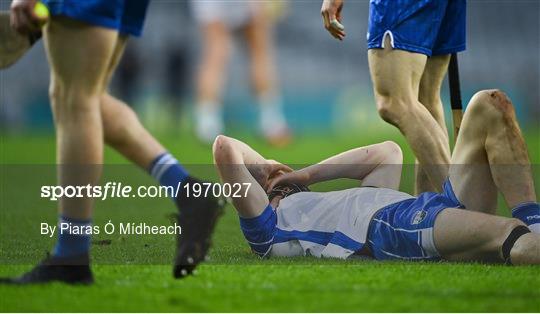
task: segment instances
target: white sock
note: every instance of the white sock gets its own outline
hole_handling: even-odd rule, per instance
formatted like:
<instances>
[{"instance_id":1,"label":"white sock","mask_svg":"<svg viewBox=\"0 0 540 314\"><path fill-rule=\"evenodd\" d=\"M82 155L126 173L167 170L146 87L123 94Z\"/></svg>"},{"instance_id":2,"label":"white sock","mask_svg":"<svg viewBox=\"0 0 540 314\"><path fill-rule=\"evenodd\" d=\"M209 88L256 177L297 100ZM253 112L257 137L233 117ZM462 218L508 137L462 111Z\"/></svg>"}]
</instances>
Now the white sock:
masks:
<instances>
[{"instance_id":1,"label":"white sock","mask_svg":"<svg viewBox=\"0 0 540 314\"><path fill-rule=\"evenodd\" d=\"M278 96L272 93L267 93L260 96L259 99L260 112L259 119L259 123L262 133L267 136L271 136L282 131L287 128L287 124L282 108L282 104Z\"/></svg>"},{"instance_id":2,"label":"white sock","mask_svg":"<svg viewBox=\"0 0 540 314\"><path fill-rule=\"evenodd\" d=\"M211 143L218 135L222 134L224 128L221 110L221 105L216 103L202 103L197 106L195 110L196 132L199 139L204 142Z\"/></svg>"},{"instance_id":3,"label":"white sock","mask_svg":"<svg viewBox=\"0 0 540 314\"><path fill-rule=\"evenodd\" d=\"M520 220L524 222L533 233L540 233L540 204L536 202L525 202L515 206L512 210L512 217Z\"/></svg>"},{"instance_id":4,"label":"white sock","mask_svg":"<svg viewBox=\"0 0 540 314\"><path fill-rule=\"evenodd\" d=\"M534 223L536 224L532 224L527 227L531 230L531 232L535 233L539 233L540 235L540 223Z\"/></svg>"}]
</instances>

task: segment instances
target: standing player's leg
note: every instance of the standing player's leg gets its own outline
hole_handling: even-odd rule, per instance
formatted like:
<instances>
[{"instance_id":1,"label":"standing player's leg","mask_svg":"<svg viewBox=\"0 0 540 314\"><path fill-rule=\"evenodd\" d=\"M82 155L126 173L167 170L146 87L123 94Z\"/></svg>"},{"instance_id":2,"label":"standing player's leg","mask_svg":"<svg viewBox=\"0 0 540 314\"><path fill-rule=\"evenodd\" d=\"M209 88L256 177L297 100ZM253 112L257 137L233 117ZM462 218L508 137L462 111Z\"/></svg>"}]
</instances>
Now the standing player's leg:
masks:
<instances>
[{"instance_id":1,"label":"standing player's leg","mask_svg":"<svg viewBox=\"0 0 540 314\"><path fill-rule=\"evenodd\" d=\"M451 261L476 261L498 263L504 262L515 265L540 264L540 234L533 233L518 219L496 216L454 208L447 208L438 214L433 230L435 247L444 259Z\"/></svg>"},{"instance_id":2,"label":"standing player's leg","mask_svg":"<svg viewBox=\"0 0 540 314\"><path fill-rule=\"evenodd\" d=\"M211 143L218 134L222 133L224 128L221 107L221 93L225 71L229 58L229 52L231 43L230 32L227 25L223 22L217 20L209 22L202 22L201 29L202 33L203 47L202 59L199 66L197 77L197 102L195 110L196 126L196 133L199 139L204 142ZM195 5L211 6L220 4L209 2Z\"/></svg>"},{"instance_id":3,"label":"standing player's leg","mask_svg":"<svg viewBox=\"0 0 540 314\"><path fill-rule=\"evenodd\" d=\"M97 185L100 177L103 154L103 140L102 121L100 111L100 97L104 90L107 68L113 55L118 33L114 30L89 25L65 17L55 17L49 22L44 33L45 45L51 70L50 96L57 136L57 166L59 186L76 186ZM59 231L58 240L51 257L47 258L32 270L18 278L6 280L12 283L24 284L57 281L72 283L91 283L93 279L89 266L90 231L93 203L91 198L63 198L59 200L60 223L68 223L73 227L66 231ZM70 232L79 229L84 232Z\"/></svg>"},{"instance_id":4,"label":"standing player's leg","mask_svg":"<svg viewBox=\"0 0 540 314\"><path fill-rule=\"evenodd\" d=\"M370 70L377 106L379 113L384 120L396 126L406 138L413 151L426 172L432 186L438 187L439 190L448 174L448 165L450 160L447 137L440 126L423 104L419 102L418 98L420 83L427 59L426 55L401 50L393 49L390 40L390 36L386 36L385 49L369 49L368 56Z\"/></svg>"},{"instance_id":5,"label":"standing player's leg","mask_svg":"<svg viewBox=\"0 0 540 314\"><path fill-rule=\"evenodd\" d=\"M446 137L448 153L449 155L450 153L448 142L448 132L445 122L443 105L441 99L441 88L448 66L450 58L450 55L442 55L438 56L433 56L427 59L426 65L420 82L418 99L420 103L426 107L426 108L442 129L444 134ZM417 162L416 175L416 185L415 189L417 194L428 191L435 191L438 187L431 184L422 165Z\"/></svg>"},{"instance_id":6,"label":"standing player's leg","mask_svg":"<svg viewBox=\"0 0 540 314\"><path fill-rule=\"evenodd\" d=\"M143 127L134 111L126 104L105 92L101 98L101 114L103 122L105 141L128 159L147 171L163 186L177 186L181 184L200 182L196 178L192 177L172 155ZM182 229L182 234L177 237L177 250L174 264L173 275L178 278L191 274L197 265L204 260L210 245L211 237L221 211L221 205L219 200L213 197L188 198L181 194L174 201L179 211L178 219ZM107 82L109 82L121 58L127 42L127 36L120 36L108 71Z\"/></svg>"},{"instance_id":7,"label":"standing player's leg","mask_svg":"<svg viewBox=\"0 0 540 314\"><path fill-rule=\"evenodd\" d=\"M370 14L368 32L369 63L379 112L383 119L399 128L406 138L421 166L419 173L425 173L432 188L439 189L447 174L450 158L447 132L440 126L444 124L439 98L440 87L448 62L444 56L464 50L465 46L466 7L465 0L445 1L427 1L403 0L385 2L371 1L370 6ZM418 186L420 190L429 188L429 184L420 177ZM435 56L427 60L426 56Z\"/></svg>"},{"instance_id":8,"label":"standing player's leg","mask_svg":"<svg viewBox=\"0 0 540 314\"><path fill-rule=\"evenodd\" d=\"M167 153L166 149L143 127L136 114L129 106L120 100L107 93L101 97L101 109L106 143L117 151L129 160L145 170L151 171L150 167L152 163L157 157ZM183 170L178 180L185 179L189 175Z\"/></svg>"},{"instance_id":9,"label":"standing player's leg","mask_svg":"<svg viewBox=\"0 0 540 314\"><path fill-rule=\"evenodd\" d=\"M107 69L113 54L118 35L116 31L88 25L71 19L58 17L51 20L45 30L45 45L51 69L51 103L53 111L57 137L57 157L59 186L75 186L96 185L100 178L103 159L103 135L100 108L100 97L103 92ZM91 198L64 198L59 200L59 210L63 221L78 225L90 224L93 203ZM53 254L57 256L70 256L89 253L90 235L60 234L58 242Z\"/></svg>"},{"instance_id":10,"label":"standing player's leg","mask_svg":"<svg viewBox=\"0 0 540 314\"><path fill-rule=\"evenodd\" d=\"M452 158L452 165L449 172L452 185L457 197L469 210L495 213L497 189L502 193L509 207L513 208L512 215L526 223L534 232L540 232L540 208L537 201L527 148L516 119L512 104L508 97L502 92L497 90L480 91L474 95L467 107L461 129Z\"/></svg>"},{"instance_id":11,"label":"standing player's leg","mask_svg":"<svg viewBox=\"0 0 540 314\"><path fill-rule=\"evenodd\" d=\"M129 106L113 96L111 96L107 90L101 97L101 113L103 121L104 135L105 142L116 150L128 159L142 168L148 170L152 162L159 156L166 153L166 149L143 127L134 111ZM114 55L108 68L106 81L108 87L116 68L120 61L127 43L128 37L124 35L120 36L115 49ZM179 180L187 178L187 173L181 173Z\"/></svg>"},{"instance_id":12,"label":"standing player's leg","mask_svg":"<svg viewBox=\"0 0 540 314\"><path fill-rule=\"evenodd\" d=\"M426 108L446 134L447 136L447 129L444 116L444 110L441 98L441 89L443 81L447 71L450 59L450 55L440 55L436 56L432 56L428 58L421 79L419 89L419 95L418 97L421 104Z\"/></svg>"},{"instance_id":13,"label":"standing player's leg","mask_svg":"<svg viewBox=\"0 0 540 314\"><path fill-rule=\"evenodd\" d=\"M253 6L256 6L248 23L244 26L245 36L249 48L251 76L252 86L257 97L260 108L259 125L263 136L272 144L278 146L282 146L288 144L290 140L290 136L286 120L283 113L282 104L279 93L277 79L273 57L272 23L264 7L264 4L254 3L249 3Z\"/></svg>"}]
</instances>

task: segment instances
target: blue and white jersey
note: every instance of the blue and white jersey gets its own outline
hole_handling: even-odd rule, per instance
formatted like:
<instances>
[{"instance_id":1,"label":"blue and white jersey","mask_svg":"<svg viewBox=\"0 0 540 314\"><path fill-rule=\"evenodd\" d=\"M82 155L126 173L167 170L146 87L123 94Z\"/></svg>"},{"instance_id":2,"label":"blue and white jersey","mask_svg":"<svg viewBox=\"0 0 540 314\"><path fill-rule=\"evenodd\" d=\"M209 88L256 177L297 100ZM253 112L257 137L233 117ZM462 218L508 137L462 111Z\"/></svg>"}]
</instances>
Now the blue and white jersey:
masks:
<instances>
[{"instance_id":1,"label":"blue and white jersey","mask_svg":"<svg viewBox=\"0 0 540 314\"><path fill-rule=\"evenodd\" d=\"M329 257L345 259L362 248L366 242L370 222L377 211L384 207L414 197L406 193L390 189L382 188L361 187L338 191L328 192L305 192L297 193L281 200L279 206L276 210L277 218L277 230L275 231L271 249L269 253L270 256L287 256L310 255L317 257Z\"/></svg>"}]
</instances>

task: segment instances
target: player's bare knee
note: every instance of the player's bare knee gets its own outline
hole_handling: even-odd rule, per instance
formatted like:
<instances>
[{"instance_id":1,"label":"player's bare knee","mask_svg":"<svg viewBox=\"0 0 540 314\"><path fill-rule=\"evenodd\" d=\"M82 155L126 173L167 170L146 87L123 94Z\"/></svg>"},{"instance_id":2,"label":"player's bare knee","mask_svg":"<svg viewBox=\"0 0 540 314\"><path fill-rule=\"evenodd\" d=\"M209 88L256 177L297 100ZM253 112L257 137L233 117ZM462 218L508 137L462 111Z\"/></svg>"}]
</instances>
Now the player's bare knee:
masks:
<instances>
[{"instance_id":1,"label":"player's bare knee","mask_svg":"<svg viewBox=\"0 0 540 314\"><path fill-rule=\"evenodd\" d=\"M394 165L401 165L403 161L403 154L400 146L396 143L392 141L386 141L381 144L385 146L384 147L386 152L385 164Z\"/></svg>"},{"instance_id":2,"label":"player's bare knee","mask_svg":"<svg viewBox=\"0 0 540 314\"><path fill-rule=\"evenodd\" d=\"M405 104L406 102L398 98L380 95L376 97L377 107L378 112L381 118L385 121L393 125L398 126L405 115L407 115L408 111Z\"/></svg>"},{"instance_id":3,"label":"player's bare knee","mask_svg":"<svg viewBox=\"0 0 540 314\"><path fill-rule=\"evenodd\" d=\"M222 151L223 147L223 143L224 139L222 138L225 136L221 135L218 135L215 139L212 146L212 150L215 160Z\"/></svg>"},{"instance_id":4,"label":"player's bare knee","mask_svg":"<svg viewBox=\"0 0 540 314\"><path fill-rule=\"evenodd\" d=\"M392 141L386 141L382 143L385 147L388 153L392 155L392 156L401 157L403 156L401 148L396 142Z\"/></svg>"},{"instance_id":5,"label":"player's bare knee","mask_svg":"<svg viewBox=\"0 0 540 314\"><path fill-rule=\"evenodd\" d=\"M514 109L512 103L507 95L503 92L496 89L490 90L483 90L476 93L473 97L467 109L473 116L486 121L490 120L490 124L496 121L504 121L509 122L514 119Z\"/></svg>"},{"instance_id":6,"label":"player's bare knee","mask_svg":"<svg viewBox=\"0 0 540 314\"><path fill-rule=\"evenodd\" d=\"M490 90L488 91L492 106L493 106L502 113L504 114L513 113L514 109L511 101L509 98L503 91L495 89L496 90Z\"/></svg>"},{"instance_id":7,"label":"player's bare knee","mask_svg":"<svg viewBox=\"0 0 540 314\"><path fill-rule=\"evenodd\" d=\"M70 87L58 82L53 82L49 89L49 93L51 102L51 106L54 113L55 122L60 124L67 121L75 122L85 118L92 114L96 114L100 111L99 96L98 94L94 94L79 90L79 89Z\"/></svg>"},{"instance_id":8,"label":"player's bare knee","mask_svg":"<svg viewBox=\"0 0 540 314\"><path fill-rule=\"evenodd\" d=\"M224 147L225 144L226 146L227 138L227 137L223 135L218 135L215 139L213 143L212 149L214 155L218 154L223 151Z\"/></svg>"}]
</instances>

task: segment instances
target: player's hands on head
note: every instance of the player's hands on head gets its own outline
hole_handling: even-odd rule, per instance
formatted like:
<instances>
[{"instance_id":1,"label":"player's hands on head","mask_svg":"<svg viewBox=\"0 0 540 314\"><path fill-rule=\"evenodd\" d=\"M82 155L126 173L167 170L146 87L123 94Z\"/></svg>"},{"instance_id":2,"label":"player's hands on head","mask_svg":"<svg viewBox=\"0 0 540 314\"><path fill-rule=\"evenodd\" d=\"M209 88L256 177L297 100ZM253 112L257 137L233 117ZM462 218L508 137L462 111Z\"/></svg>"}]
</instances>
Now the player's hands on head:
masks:
<instances>
[{"instance_id":1,"label":"player's hands on head","mask_svg":"<svg viewBox=\"0 0 540 314\"><path fill-rule=\"evenodd\" d=\"M334 37L339 40L343 40L345 36L345 27L341 24L342 20L341 13L343 6L345 0L324 0L322 6L321 11L322 19L323 17L324 26L330 34Z\"/></svg>"},{"instance_id":2,"label":"player's hands on head","mask_svg":"<svg viewBox=\"0 0 540 314\"><path fill-rule=\"evenodd\" d=\"M42 25L47 22L47 18L40 17L36 14L34 9L38 0L13 0L11 4L11 26L18 32L24 35L29 35L40 31Z\"/></svg>"},{"instance_id":3,"label":"player's hands on head","mask_svg":"<svg viewBox=\"0 0 540 314\"><path fill-rule=\"evenodd\" d=\"M270 174L277 171L290 172L294 171L293 169L288 166L281 163L275 160L271 159L267 159L267 163L269 164L270 170L269 172Z\"/></svg>"},{"instance_id":4,"label":"player's hands on head","mask_svg":"<svg viewBox=\"0 0 540 314\"><path fill-rule=\"evenodd\" d=\"M266 189L267 193L271 191L275 186L280 185L292 183L297 184L309 185L310 180L310 176L308 172L303 170L294 171L285 173L278 176L276 176L269 180L268 185L267 183Z\"/></svg>"},{"instance_id":5,"label":"player's hands on head","mask_svg":"<svg viewBox=\"0 0 540 314\"><path fill-rule=\"evenodd\" d=\"M269 183L274 179L287 173L293 172L294 170L288 166L278 162L274 160L267 160L269 165L267 173L267 177L263 186L263 188L267 188Z\"/></svg>"},{"instance_id":6,"label":"player's hands on head","mask_svg":"<svg viewBox=\"0 0 540 314\"><path fill-rule=\"evenodd\" d=\"M285 173L293 171L293 169L274 160L266 160L266 163L262 164L251 165L247 165L248 170L253 177L264 190L268 185L269 181L276 177Z\"/></svg>"}]
</instances>

